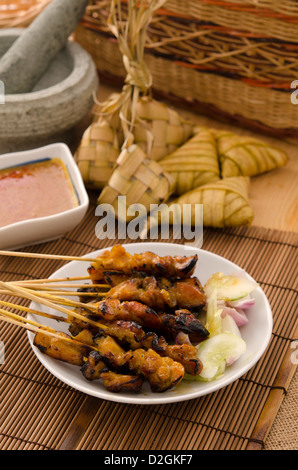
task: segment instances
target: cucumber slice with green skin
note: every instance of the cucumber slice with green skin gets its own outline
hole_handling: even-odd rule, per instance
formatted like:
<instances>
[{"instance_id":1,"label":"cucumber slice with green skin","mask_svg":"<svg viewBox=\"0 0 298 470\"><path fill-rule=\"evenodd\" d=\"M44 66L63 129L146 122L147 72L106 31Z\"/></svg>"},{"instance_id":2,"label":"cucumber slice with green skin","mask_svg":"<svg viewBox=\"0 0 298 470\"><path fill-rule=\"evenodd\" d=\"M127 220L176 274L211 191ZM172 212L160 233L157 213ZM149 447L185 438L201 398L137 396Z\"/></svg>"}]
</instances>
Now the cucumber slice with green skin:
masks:
<instances>
[{"instance_id":1,"label":"cucumber slice with green skin","mask_svg":"<svg viewBox=\"0 0 298 470\"><path fill-rule=\"evenodd\" d=\"M239 358L246 350L246 343L242 338L231 333L221 333L206 340L199 345L198 350L197 357L203 363L203 368L200 374L200 378L210 381L215 379L219 374L222 374L227 363L230 363L233 358Z\"/></svg>"},{"instance_id":2,"label":"cucumber slice with green skin","mask_svg":"<svg viewBox=\"0 0 298 470\"><path fill-rule=\"evenodd\" d=\"M211 276L203 288L208 299L214 290L217 290L217 300L234 301L243 298L247 296L254 290L258 287L257 283L245 277L241 277L230 275L225 275L222 273L216 273Z\"/></svg>"}]
</instances>

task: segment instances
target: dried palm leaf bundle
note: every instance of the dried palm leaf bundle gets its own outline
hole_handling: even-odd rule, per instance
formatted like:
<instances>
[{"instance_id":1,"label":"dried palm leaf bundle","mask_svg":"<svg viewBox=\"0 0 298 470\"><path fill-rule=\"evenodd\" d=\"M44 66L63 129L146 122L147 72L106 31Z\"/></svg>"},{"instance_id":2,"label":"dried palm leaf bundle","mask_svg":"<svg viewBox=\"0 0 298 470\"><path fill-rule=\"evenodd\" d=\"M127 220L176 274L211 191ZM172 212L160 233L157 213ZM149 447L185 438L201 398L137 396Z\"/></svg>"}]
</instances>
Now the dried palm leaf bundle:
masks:
<instances>
[{"instance_id":1,"label":"dried palm leaf bundle","mask_svg":"<svg viewBox=\"0 0 298 470\"><path fill-rule=\"evenodd\" d=\"M194 136L187 141L187 142L172 153L164 158L159 162L164 170L171 174L175 181L175 195L181 195L205 184L214 182L220 179L220 172L218 158L216 141L212 131L206 128L202 128L197 130Z\"/></svg>"},{"instance_id":2,"label":"dried palm leaf bundle","mask_svg":"<svg viewBox=\"0 0 298 470\"><path fill-rule=\"evenodd\" d=\"M185 225L193 226L197 223L195 209L196 204L203 204L203 222L205 226L220 228L246 225L250 225L253 219L253 212L248 199L249 177L231 177L201 186L181 196L170 203L167 208L165 205L158 211L151 214L148 222L150 227L160 224L163 218L169 218L170 223L174 224L180 221ZM185 211L186 205L191 208L189 211Z\"/></svg>"},{"instance_id":3,"label":"dried palm leaf bundle","mask_svg":"<svg viewBox=\"0 0 298 470\"><path fill-rule=\"evenodd\" d=\"M123 134L121 131L119 114L117 112L117 106L119 98L119 94L112 94L106 102L101 105L99 104L94 112L94 116L91 124L85 131L77 151L74 156L86 187L96 189L102 189L107 183L113 172L114 166L120 151L121 146L123 142Z\"/></svg>"},{"instance_id":4,"label":"dried palm leaf bundle","mask_svg":"<svg viewBox=\"0 0 298 470\"><path fill-rule=\"evenodd\" d=\"M146 40L147 28L154 12L164 4L166 0L128 0L124 15L122 2L118 0L112 0L107 24L117 40L127 74L121 93L113 95L101 106L94 121L86 131L75 157L83 176L84 181L88 187L102 188L108 184L109 179L113 173L114 165L121 150L136 144L146 155L148 159L159 160L176 149L192 135L194 125L188 121L180 117L178 113L164 104L153 99L151 94L152 76L144 60L144 49Z\"/></svg>"},{"instance_id":5,"label":"dried palm leaf bundle","mask_svg":"<svg viewBox=\"0 0 298 470\"><path fill-rule=\"evenodd\" d=\"M133 130L135 141L147 154L149 158L158 161L167 155L173 152L186 142L193 134L193 124L179 116L178 112L170 108L164 103L156 101L150 96L140 97L136 105L136 121Z\"/></svg>"},{"instance_id":6,"label":"dried palm leaf bundle","mask_svg":"<svg viewBox=\"0 0 298 470\"><path fill-rule=\"evenodd\" d=\"M124 148L117 159L116 167L109 181L109 184L104 188L99 197L98 204L109 204L114 208L116 216L122 218L120 215L121 209L119 206L119 196L126 196L126 205L129 206L136 204L142 204L148 213L151 204L159 204L167 200L173 191L174 182L170 175L164 172L158 163L148 158L145 152L137 144L131 144L128 148ZM132 218L125 212L126 221L128 221Z\"/></svg>"},{"instance_id":7,"label":"dried palm leaf bundle","mask_svg":"<svg viewBox=\"0 0 298 470\"><path fill-rule=\"evenodd\" d=\"M128 14L126 21L122 19L121 2L117 0L112 2L108 24L117 39L127 73L124 85L116 103L112 107L113 111L117 109L123 134L123 143L111 177L99 197L98 204L108 203L114 207L117 215L118 196L127 196L127 204L139 203L149 209L151 203L159 203L167 200L170 196L173 189L173 180L155 160L164 155L187 139L192 131L193 126L188 126L181 120L176 112L169 110L167 106L154 100L151 95L152 76L144 60L144 50L147 28L154 12L164 4L166 0L127 0Z\"/></svg>"},{"instance_id":8,"label":"dried palm leaf bundle","mask_svg":"<svg viewBox=\"0 0 298 470\"><path fill-rule=\"evenodd\" d=\"M288 161L288 155L284 150L270 145L263 141L253 137L241 136L225 131L214 131L216 139L221 168L221 172L222 178L226 178L234 176L255 176L285 166Z\"/></svg>"}]
</instances>

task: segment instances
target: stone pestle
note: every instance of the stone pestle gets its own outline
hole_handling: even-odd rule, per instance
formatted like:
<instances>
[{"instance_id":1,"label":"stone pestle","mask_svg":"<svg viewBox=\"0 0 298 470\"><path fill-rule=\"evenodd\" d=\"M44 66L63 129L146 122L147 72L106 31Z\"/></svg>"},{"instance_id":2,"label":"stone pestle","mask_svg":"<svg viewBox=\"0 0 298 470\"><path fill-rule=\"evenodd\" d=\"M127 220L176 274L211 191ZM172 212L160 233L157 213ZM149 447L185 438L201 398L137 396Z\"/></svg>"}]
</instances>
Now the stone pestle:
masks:
<instances>
[{"instance_id":1,"label":"stone pestle","mask_svg":"<svg viewBox=\"0 0 298 470\"><path fill-rule=\"evenodd\" d=\"M89 2L88 0L53 0L28 28L24 30L20 36L0 60L0 79L4 84L5 90L5 94L13 94L26 93L30 92L38 81L46 71L51 62L57 54L66 44L69 37L75 29L77 25L82 17Z\"/></svg>"}]
</instances>

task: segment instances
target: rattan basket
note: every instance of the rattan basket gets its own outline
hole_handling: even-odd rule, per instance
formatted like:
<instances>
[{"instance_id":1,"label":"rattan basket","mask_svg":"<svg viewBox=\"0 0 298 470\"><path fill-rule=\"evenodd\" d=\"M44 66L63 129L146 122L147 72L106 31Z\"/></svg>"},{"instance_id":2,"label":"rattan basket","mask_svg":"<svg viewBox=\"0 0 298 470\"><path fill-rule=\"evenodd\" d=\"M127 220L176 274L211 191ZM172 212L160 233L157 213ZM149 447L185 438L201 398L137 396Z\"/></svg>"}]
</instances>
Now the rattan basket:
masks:
<instances>
[{"instance_id":1,"label":"rattan basket","mask_svg":"<svg viewBox=\"0 0 298 470\"><path fill-rule=\"evenodd\" d=\"M192 109L239 124L279 136L298 137L298 107L291 102L291 83L298 78L298 2L294 0L279 1L275 0L194 0L168 0L163 9L158 11L149 27L145 58L153 77L153 89L157 96L191 105ZM107 78L120 85L126 75L117 41L106 25L110 7L110 0L91 0L85 16L76 33L76 40L91 53L102 78Z\"/></svg>"},{"instance_id":2,"label":"rattan basket","mask_svg":"<svg viewBox=\"0 0 298 470\"><path fill-rule=\"evenodd\" d=\"M10 1L0 1L0 28L25 27L29 25L39 14L52 0L12 0Z\"/></svg>"}]
</instances>

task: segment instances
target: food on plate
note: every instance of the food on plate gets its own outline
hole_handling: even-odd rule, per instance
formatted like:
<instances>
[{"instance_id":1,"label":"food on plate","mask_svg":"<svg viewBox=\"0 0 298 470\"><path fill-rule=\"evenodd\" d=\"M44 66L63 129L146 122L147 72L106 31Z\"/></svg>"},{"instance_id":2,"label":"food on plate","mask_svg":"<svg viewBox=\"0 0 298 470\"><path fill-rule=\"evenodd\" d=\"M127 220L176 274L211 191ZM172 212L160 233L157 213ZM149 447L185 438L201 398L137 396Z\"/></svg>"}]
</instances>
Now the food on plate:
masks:
<instances>
[{"instance_id":1,"label":"food on plate","mask_svg":"<svg viewBox=\"0 0 298 470\"><path fill-rule=\"evenodd\" d=\"M154 309L160 311L169 308L189 309L200 310L206 304L206 298L201 285L198 279L194 277L175 281L164 278L157 278L153 276L148 276L144 277L133 277L111 288L109 292L109 298L127 301L133 300L142 302Z\"/></svg>"},{"instance_id":2,"label":"food on plate","mask_svg":"<svg viewBox=\"0 0 298 470\"><path fill-rule=\"evenodd\" d=\"M45 159L45 160L5 169L0 171L0 227L4 227L19 222L26 220L40 218L64 212L78 206L78 200L70 178L64 163L59 159Z\"/></svg>"},{"instance_id":3,"label":"food on plate","mask_svg":"<svg viewBox=\"0 0 298 470\"><path fill-rule=\"evenodd\" d=\"M58 337L52 337L42 332L38 332L34 338L34 345L43 353L55 359L63 361L77 366L83 365L84 361L84 357L88 353L88 348L84 345L64 341L65 337L69 339L72 337L60 331Z\"/></svg>"},{"instance_id":4,"label":"food on plate","mask_svg":"<svg viewBox=\"0 0 298 470\"><path fill-rule=\"evenodd\" d=\"M203 129L197 133L184 144L172 153L161 160L160 163L164 170L171 174L175 181L175 187L174 194L178 196L188 192L195 188L211 182L214 182L220 179L220 171L215 138L213 134L209 129Z\"/></svg>"},{"instance_id":5,"label":"food on plate","mask_svg":"<svg viewBox=\"0 0 298 470\"><path fill-rule=\"evenodd\" d=\"M283 150L268 144L262 140L251 137L236 135L230 132L224 131L214 131L217 143L222 178L229 178L235 176L255 176L285 166L289 159L287 153Z\"/></svg>"},{"instance_id":6,"label":"food on plate","mask_svg":"<svg viewBox=\"0 0 298 470\"><path fill-rule=\"evenodd\" d=\"M94 319L98 317L100 322L104 320L109 322L114 321L120 321L135 322L145 328L149 328L152 330L162 331L164 335L172 339L176 338L177 334L181 331L189 335L195 343L208 337L208 332L199 319L191 312L187 310L177 310L173 313L169 313L157 312L143 303L134 301L121 301L117 299L110 299L107 293L107 298L103 301L92 304L95 309L92 313ZM86 311L88 314L88 304L86 304ZM79 312L85 314L80 307Z\"/></svg>"},{"instance_id":7,"label":"food on plate","mask_svg":"<svg viewBox=\"0 0 298 470\"><path fill-rule=\"evenodd\" d=\"M216 289L217 293L217 299L231 302L236 301L240 299L246 298L254 290L259 286L255 281L250 279L245 276L235 275L226 275L223 273L219 272L212 275L208 280L204 287L205 295L211 296L212 292Z\"/></svg>"},{"instance_id":8,"label":"food on plate","mask_svg":"<svg viewBox=\"0 0 298 470\"><path fill-rule=\"evenodd\" d=\"M95 259L89 270L90 275L93 281L104 279L104 271L118 271L121 273L130 275L136 272L145 273L151 275L166 275L167 277L176 279L188 277L193 273L198 259L197 255L187 257L181 256L172 257L170 256L159 256L151 252L147 252L132 255L125 250L122 245L116 245L110 250L106 250Z\"/></svg>"},{"instance_id":9,"label":"food on plate","mask_svg":"<svg viewBox=\"0 0 298 470\"><path fill-rule=\"evenodd\" d=\"M117 246L105 251L95 258L88 259L96 270L96 276L89 276L90 284L83 284L75 293L79 298L83 295L84 287L96 290L94 297L84 302L69 300L51 293L53 289L44 292L43 281L30 282L30 289L3 284L13 292L65 313L65 317L20 307L18 308L68 324L68 334L1 309L1 318L35 332L33 344L43 353L54 359L79 367L82 374L88 381L101 380L104 387L112 393L127 392L141 393L145 382L149 384L152 392L161 393L178 386L182 380L207 381L217 380L236 361L245 353L247 347L240 330L249 320L249 309L254 303L252 293L259 285L242 274L232 275L219 272L212 274L203 287L193 273L199 257L184 257L160 256L147 252L131 255L122 247ZM194 300L187 308L181 308L182 301L188 301L192 296ZM167 301L162 303L158 297L164 288ZM153 283L153 290L146 290L146 282ZM97 279L109 279L110 283L100 284ZM141 268L156 275L142 274ZM122 300L127 289L129 300ZM64 283L63 295L69 294ZM87 279L83 275L72 280ZM136 279L144 284L135 286ZM179 284L179 295L174 293ZM15 305L4 302L9 308ZM117 271L105 271L106 267ZM152 307L154 296L156 309ZM33 294L33 286L37 293ZM79 284L69 284L74 287Z\"/></svg>"}]
</instances>

